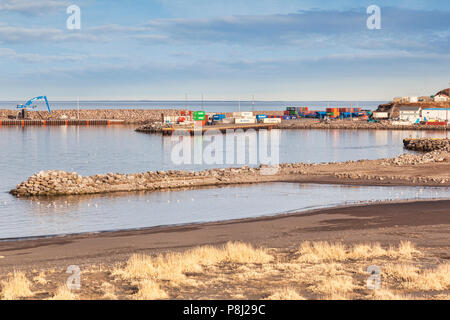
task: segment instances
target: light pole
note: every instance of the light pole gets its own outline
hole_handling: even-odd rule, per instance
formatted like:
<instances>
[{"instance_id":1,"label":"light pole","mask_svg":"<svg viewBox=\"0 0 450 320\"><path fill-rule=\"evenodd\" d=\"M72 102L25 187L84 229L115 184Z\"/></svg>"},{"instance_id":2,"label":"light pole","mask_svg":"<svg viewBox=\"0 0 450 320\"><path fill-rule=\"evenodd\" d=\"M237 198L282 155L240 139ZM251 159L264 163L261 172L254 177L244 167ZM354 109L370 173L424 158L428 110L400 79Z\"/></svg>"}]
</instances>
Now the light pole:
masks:
<instances>
[{"instance_id":1,"label":"light pole","mask_svg":"<svg viewBox=\"0 0 450 320\"><path fill-rule=\"evenodd\" d=\"M448 112L449 106L447 102L446 111L446 120L448 126ZM447 98L448 100L446 101L449 101L450 97L450 81L449 83L449 88L447 89L449 98Z\"/></svg>"}]
</instances>

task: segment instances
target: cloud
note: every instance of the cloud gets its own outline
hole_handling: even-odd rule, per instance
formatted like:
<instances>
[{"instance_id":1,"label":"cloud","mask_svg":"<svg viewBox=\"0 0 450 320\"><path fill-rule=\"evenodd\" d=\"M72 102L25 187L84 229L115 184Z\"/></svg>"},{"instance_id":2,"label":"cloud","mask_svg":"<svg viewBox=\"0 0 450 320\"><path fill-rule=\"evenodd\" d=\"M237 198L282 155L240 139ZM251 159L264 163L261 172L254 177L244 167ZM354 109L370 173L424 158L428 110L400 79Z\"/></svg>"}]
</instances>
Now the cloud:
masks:
<instances>
[{"instance_id":1,"label":"cloud","mask_svg":"<svg viewBox=\"0 0 450 320\"><path fill-rule=\"evenodd\" d=\"M67 1L55 0L0 0L0 11L4 11L15 12L26 14L42 14L46 13L60 9L66 8L71 3Z\"/></svg>"},{"instance_id":2,"label":"cloud","mask_svg":"<svg viewBox=\"0 0 450 320\"><path fill-rule=\"evenodd\" d=\"M51 55L44 55L33 53L18 53L14 50L10 48L0 48L0 56L1 58L18 60L19 61L30 63L34 63L57 62L78 62L87 59L88 57L87 55L79 54L73 54Z\"/></svg>"},{"instance_id":3,"label":"cloud","mask_svg":"<svg viewBox=\"0 0 450 320\"><path fill-rule=\"evenodd\" d=\"M74 77L78 79L92 79L96 81L100 78L106 81L112 80L121 82L122 80L126 82L138 80L165 80L170 82L174 79L237 79L257 76L259 80L269 77L274 79L283 78L305 78L301 75L308 75L308 78L323 77L340 78L350 74L369 75L377 74L381 75L388 74L393 70L379 67L393 64L398 68L404 66L415 66L411 68L405 68L401 71L414 73L418 70L423 70L424 66L433 71L440 66L429 67L432 61L440 61L443 66L450 66L450 54L429 53L413 54L406 52L388 51L390 52L339 53L322 56L288 58L245 58L227 59L205 58L183 63L166 63L162 64L155 61L126 61L120 64L104 62L98 63L89 63L74 65L51 66L40 72L57 77ZM367 73L368 69L372 73Z\"/></svg>"},{"instance_id":4,"label":"cloud","mask_svg":"<svg viewBox=\"0 0 450 320\"><path fill-rule=\"evenodd\" d=\"M294 48L339 50L345 48L385 50L394 48L400 50L415 50L435 52L444 52L449 49L450 11L426 11L388 7L381 7L382 30L367 30L366 25L367 14L365 8L342 10L305 10L288 14L254 15L239 15L209 18L188 18L154 19L142 25L129 25L109 24L90 27L77 32L48 28L31 28L7 26L0 26L0 41L15 42L44 41L48 42L77 41L92 41L113 42L135 40L142 44L166 44L172 46L200 46L216 44L262 47L286 46Z\"/></svg>"},{"instance_id":5,"label":"cloud","mask_svg":"<svg viewBox=\"0 0 450 320\"><path fill-rule=\"evenodd\" d=\"M23 27L11 26L0 25L0 41L7 42L22 42L20 43L29 42L51 42L74 41L101 41L101 38L91 33L78 32L74 32L64 31L59 29L53 28L27 28Z\"/></svg>"},{"instance_id":6,"label":"cloud","mask_svg":"<svg viewBox=\"0 0 450 320\"><path fill-rule=\"evenodd\" d=\"M354 36L367 34L369 32L377 32L380 37L388 37L394 34L425 34L435 36L433 33L437 31L448 31L450 27L450 11L423 11L403 9L389 7L381 9L383 30L375 31L369 31L366 26L367 15L365 9L358 9L342 11L332 10L312 10L289 14L262 15L254 16L234 16L198 19L157 19L149 21L146 25L152 33L152 35L159 34L174 42L219 42L264 45L283 44L281 45L300 44L302 40L308 41L313 37L330 39L346 34ZM151 41L152 37L145 39Z\"/></svg>"}]
</instances>

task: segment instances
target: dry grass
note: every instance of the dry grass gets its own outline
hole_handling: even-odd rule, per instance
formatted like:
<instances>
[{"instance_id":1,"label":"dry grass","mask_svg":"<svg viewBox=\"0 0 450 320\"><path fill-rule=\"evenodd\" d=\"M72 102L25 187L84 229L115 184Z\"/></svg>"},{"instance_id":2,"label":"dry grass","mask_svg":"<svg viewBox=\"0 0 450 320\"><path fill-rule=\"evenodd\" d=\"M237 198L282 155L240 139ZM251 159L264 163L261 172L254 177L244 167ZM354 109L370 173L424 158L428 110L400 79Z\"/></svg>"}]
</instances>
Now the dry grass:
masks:
<instances>
[{"instance_id":1,"label":"dry grass","mask_svg":"<svg viewBox=\"0 0 450 320\"><path fill-rule=\"evenodd\" d=\"M279 289L273 292L267 299L270 300L306 300L304 297L299 294L298 294L296 290L292 288L282 288L284 289Z\"/></svg>"},{"instance_id":2,"label":"dry grass","mask_svg":"<svg viewBox=\"0 0 450 320\"><path fill-rule=\"evenodd\" d=\"M116 294L115 293L115 286L107 282L103 282L101 286L101 288L103 292L103 296L102 298L106 300L116 300L117 298Z\"/></svg>"},{"instance_id":3,"label":"dry grass","mask_svg":"<svg viewBox=\"0 0 450 320\"><path fill-rule=\"evenodd\" d=\"M400 244L396 250L395 247L391 247L388 252L388 256L392 258L399 258L412 259L415 255L420 256L421 252L415 248L415 245L409 241L401 241Z\"/></svg>"},{"instance_id":4,"label":"dry grass","mask_svg":"<svg viewBox=\"0 0 450 320\"><path fill-rule=\"evenodd\" d=\"M410 296L406 295L398 294L386 289L377 289L379 290L374 290L367 298L371 300L409 300L414 299Z\"/></svg>"},{"instance_id":5,"label":"dry grass","mask_svg":"<svg viewBox=\"0 0 450 320\"><path fill-rule=\"evenodd\" d=\"M430 269L420 270L417 266L402 264L393 264L385 266L382 271L386 276L391 278L400 282L402 288L411 290L434 291L450 290L450 265L448 262L447 264L443 264L434 269Z\"/></svg>"},{"instance_id":6,"label":"dry grass","mask_svg":"<svg viewBox=\"0 0 450 320\"><path fill-rule=\"evenodd\" d=\"M169 298L168 294L163 290L160 287L157 283L151 280L141 280L143 281L139 282L138 288L138 292L133 296L134 299L141 300L158 300L165 299Z\"/></svg>"},{"instance_id":7,"label":"dry grass","mask_svg":"<svg viewBox=\"0 0 450 320\"><path fill-rule=\"evenodd\" d=\"M357 286L353 283L353 279L348 276L337 276L333 277L329 277L320 281L314 285L313 285L308 288L313 292L321 294L325 296L325 298L335 295L342 296L342 295L353 291Z\"/></svg>"},{"instance_id":8,"label":"dry grass","mask_svg":"<svg viewBox=\"0 0 450 320\"><path fill-rule=\"evenodd\" d=\"M75 300L79 297L66 287L66 285L63 285L57 288L55 295L49 300Z\"/></svg>"},{"instance_id":9,"label":"dry grass","mask_svg":"<svg viewBox=\"0 0 450 320\"><path fill-rule=\"evenodd\" d=\"M347 246L341 243L316 242L312 244L309 242L303 242L300 246L298 253L300 255L297 262L308 263L331 262L339 262L361 260L370 260L376 258L386 257L391 258L401 258L410 259L414 255L419 255L420 253L411 242L407 241L405 242L401 242L398 248L392 247L387 250L382 248L380 244L360 244L352 246Z\"/></svg>"},{"instance_id":10,"label":"dry grass","mask_svg":"<svg viewBox=\"0 0 450 320\"><path fill-rule=\"evenodd\" d=\"M447 299L450 291L450 263L438 265L440 260L427 248L421 253L409 242L402 242L397 246L383 247L379 244L360 244L348 245L341 243L315 242L302 242L299 250L259 249L246 244L230 242L220 247L208 246L197 247L183 252L170 252L153 256L138 254L132 255L126 263L117 266L111 273L108 267L87 268L83 276L84 285L80 294L81 298L98 299L246 299L302 300L305 296L312 299L360 299L383 300L426 299ZM41 272L35 270L33 274L34 286L39 284L40 294L44 287L53 299L78 299L77 295L64 286L58 288L55 293L54 283L61 280L61 273ZM2 296L15 298L31 294L30 284L23 274L16 273L3 282ZM367 281L370 274L366 271L369 265L380 266L382 289L373 290L367 289ZM21 287L28 287L29 292L19 294L11 287Z\"/></svg>"},{"instance_id":11,"label":"dry grass","mask_svg":"<svg viewBox=\"0 0 450 320\"><path fill-rule=\"evenodd\" d=\"M274 258L262 249L256 249L247 244L230 242L220 248L209 246L198 247L181 253L173 253L161 254L154 258L146 255L132 255L128 261L124 269L116 269L113 274L125 279L132 280L140 279L163 280L170 281L172 285L177 285L186 280L185 273L201 273L204 267L226 262L233 263L249 264L266 263Z\"/></svg>"},{"instance_id":12,"label":"dry grass","mask_svg":"<svg viewBox=\"0 0 450 320\"><path fill-rule=\"evenodd\" d=\"M45 274L44 272L40 272L38 275L33 278L33 281L41 285L46 285L48 281L47 282Z\"/></svg>"},{"instance_id":13,"label":"dry grass","mask_svg":"<svg viewBox=\"0 0 450 320\"><path fill-rule=\"evenodd\" d=\"M8 279L2 282L2 289L1 294L3 299L8 300L15 300L20 298L24 298L33 296L33 293L30 288L31 287L31 283L26 277L24 273L15 271L12 275L10 275Z\"/></svg>"}]
</instances>

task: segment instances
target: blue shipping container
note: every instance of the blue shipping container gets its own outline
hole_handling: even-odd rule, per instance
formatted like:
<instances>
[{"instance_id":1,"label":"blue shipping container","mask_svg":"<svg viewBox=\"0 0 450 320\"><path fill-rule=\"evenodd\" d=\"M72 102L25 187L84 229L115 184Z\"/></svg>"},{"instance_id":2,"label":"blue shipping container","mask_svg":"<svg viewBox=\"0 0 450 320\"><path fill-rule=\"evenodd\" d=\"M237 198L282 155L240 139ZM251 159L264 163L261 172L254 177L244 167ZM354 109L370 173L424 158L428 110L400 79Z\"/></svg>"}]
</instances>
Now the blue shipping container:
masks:
<instances>
[{"instance_id":1,"label":"blue shipping container","mask_svg":"<svg viewBox=\"0 0 450 320\"><path fill-rule=\"evenodd\" d=\"M215 114L217 115L213 115L213 120L218 120L225 119L225 114Z\"/></svg>"}]
</instances>

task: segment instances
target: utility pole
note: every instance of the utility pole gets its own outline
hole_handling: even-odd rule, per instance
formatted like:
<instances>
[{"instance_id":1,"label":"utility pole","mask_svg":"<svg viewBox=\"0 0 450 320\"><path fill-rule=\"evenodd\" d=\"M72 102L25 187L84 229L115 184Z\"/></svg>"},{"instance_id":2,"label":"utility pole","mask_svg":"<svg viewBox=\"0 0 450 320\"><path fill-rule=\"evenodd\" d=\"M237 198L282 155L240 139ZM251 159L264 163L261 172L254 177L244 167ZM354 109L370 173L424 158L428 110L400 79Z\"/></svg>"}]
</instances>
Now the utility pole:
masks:
<instances>
[{"instance_id":1,"label":"utility pole","mask_svg":"<svg viewBox=\"0 0 450 320\"><path fill-rule=\"evenodd\" d=\"M448 111L449 107L447 104L446 111L446 120L448 126ZM449 85L448 92L449 96L448 101L450 101L450 83L449 81Z\"/></svg>"},{"instance_id":2,"label":"utility pole","mask_svg":"<svg viewBox=\"0 0 450 320\"><path fill-rule=\"evenodd\" d=\"M202 92L201 96L202 104L202 108L201 108L203 112L204 110L204 96Z\"/></svg>"}]
</instances>

